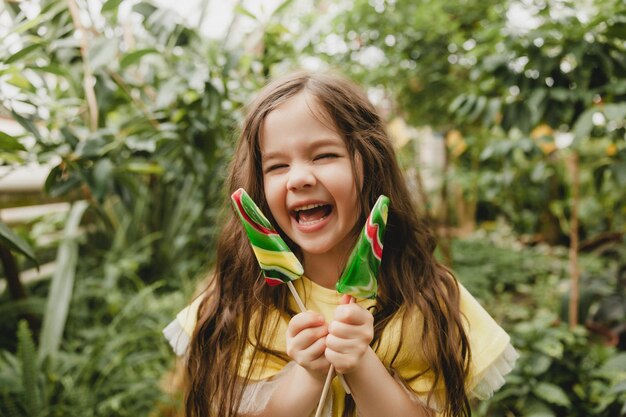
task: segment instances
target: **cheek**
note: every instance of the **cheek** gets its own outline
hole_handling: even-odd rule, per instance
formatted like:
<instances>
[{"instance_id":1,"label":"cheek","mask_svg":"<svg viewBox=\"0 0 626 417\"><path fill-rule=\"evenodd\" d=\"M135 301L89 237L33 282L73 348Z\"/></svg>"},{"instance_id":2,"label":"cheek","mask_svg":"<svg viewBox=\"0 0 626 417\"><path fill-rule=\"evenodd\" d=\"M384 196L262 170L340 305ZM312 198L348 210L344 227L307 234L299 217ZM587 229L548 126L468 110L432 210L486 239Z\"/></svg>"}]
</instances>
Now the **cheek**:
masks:
<instances>
[{"instance_id":1,"label":"cheek","mask_svg":"<svg viewBox=\"0 0 626 417\"><path fill-rule=\"evenodd\" d=\"M266 200L274 218L280 217L280 208L284 206L285 196L283 191L284 187L281 187L280 182L274 178L264 179L264 191Z\"/></svg>"}]
</instances>

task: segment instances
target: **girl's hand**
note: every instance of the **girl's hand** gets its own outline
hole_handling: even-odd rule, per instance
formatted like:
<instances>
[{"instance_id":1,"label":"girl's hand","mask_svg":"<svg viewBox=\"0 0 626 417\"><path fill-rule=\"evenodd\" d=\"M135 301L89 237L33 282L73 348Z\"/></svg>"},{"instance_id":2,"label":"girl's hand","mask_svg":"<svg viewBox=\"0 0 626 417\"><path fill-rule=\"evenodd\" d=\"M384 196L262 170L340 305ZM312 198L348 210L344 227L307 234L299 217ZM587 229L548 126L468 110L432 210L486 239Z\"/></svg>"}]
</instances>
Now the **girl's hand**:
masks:
<instances>
[{"instance_id":1,"label":"girl's hand","mask_svg":"<svg viewBox=\"0 0 626 417\"><path fill-rule=\"evenodd\" d=\"M326 346L326 337L328 333L328 327L323 316L314 312L308 311L296 315L290 320L286 335L287 355L317 378L323 381L330 365L324 354Z\"/></svg>"},{"instance_id":2,"label":"girl's hand","mask_svg":"<svg viewBox=\"0 0 626 417\"><path fill-rule=\"evenodd\" d=\"M344 295L342 300L343 304L337 307L334 313L334 320L329 324L328 329L329 334L326 338L326 346L325 355L329 362L334 365L337 372L344 374L350 373L356 369L362 357L368 349L369 345L373 338L374 331L373 327L374 321L372 314L362 307L355 303L345 304L349 300L348 296Z\"/></svg>"}]
</instances>

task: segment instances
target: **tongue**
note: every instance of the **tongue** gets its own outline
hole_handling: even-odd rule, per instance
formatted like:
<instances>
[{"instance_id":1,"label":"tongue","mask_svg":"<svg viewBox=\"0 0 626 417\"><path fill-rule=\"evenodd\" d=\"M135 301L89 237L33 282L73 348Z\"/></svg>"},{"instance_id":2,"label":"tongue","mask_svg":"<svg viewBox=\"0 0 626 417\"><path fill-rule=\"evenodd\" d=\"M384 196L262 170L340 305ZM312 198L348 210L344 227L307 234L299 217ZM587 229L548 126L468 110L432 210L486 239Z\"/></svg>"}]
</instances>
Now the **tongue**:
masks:
<instances>
[{"instance_id":1,"label":"tongue","mask_svg":"<svg viewBox=\"0 0 626 417\"><path fill-rule=\"evenodd\" d=\"M299 212L299 221L307 223L319 220L325 216L330 212L330 206L322 206L311 209L305 210Z\"/></svg>"}]
</instances>

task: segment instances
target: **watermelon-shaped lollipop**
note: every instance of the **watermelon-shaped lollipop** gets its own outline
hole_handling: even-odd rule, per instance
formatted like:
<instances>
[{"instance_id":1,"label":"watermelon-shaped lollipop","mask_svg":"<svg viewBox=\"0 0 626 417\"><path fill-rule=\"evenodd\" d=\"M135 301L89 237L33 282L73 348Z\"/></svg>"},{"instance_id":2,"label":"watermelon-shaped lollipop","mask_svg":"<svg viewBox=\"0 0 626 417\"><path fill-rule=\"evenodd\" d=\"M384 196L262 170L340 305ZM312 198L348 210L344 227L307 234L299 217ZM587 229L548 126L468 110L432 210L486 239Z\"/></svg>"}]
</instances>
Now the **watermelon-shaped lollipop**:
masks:
<instances>
[{"instance_id":1,"label":"watermelon-shaped lollipop","mask_svg":"<svg viewBox=\"0 0 626 417\"><path fill-rule=\"evenodd\" d=\"M389 198L381 194L375 204L369 216L357 242L349 258L346 266L336 285L337 292L345 294L358 298L375 298L377 293L377 275L381 263L383 251L383 240L388 216Z\"/></svg>"},{"instance_id":2,"label":"watermelon-shaped lollipop","mask_svg":"<svg viewBox=\"0 0 626 417\"><path fill-rule=\"evenodd\" d=\"M248 237L258 262L263 272L266 282L272 286L287 283L301 310L305 311L304 306L291 281L300 278L304 272L303 266L258 207L242 187L231 195L234 208L237 212Z\"/></svg>"}]
</instances>

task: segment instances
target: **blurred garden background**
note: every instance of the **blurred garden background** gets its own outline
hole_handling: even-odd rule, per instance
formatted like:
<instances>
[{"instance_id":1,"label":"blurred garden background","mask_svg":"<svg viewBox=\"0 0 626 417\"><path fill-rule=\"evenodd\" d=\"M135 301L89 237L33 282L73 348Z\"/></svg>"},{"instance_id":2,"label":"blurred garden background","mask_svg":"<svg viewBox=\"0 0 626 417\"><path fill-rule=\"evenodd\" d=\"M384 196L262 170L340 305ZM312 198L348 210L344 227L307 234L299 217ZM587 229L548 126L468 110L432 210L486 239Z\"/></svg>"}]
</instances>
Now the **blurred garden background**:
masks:
<instances>
[{"instance_id":1,"label":"blurred garden background","mask_svg":"<svg viewBox=\"0 0 626 417\"><path fill-rule=\"evenodd\" d=\"M270 77L297 68L338 70L361 83L384 116L418 207L439 234L439 255L510 334L521 356L506 385L491 400L473 405L476 416L626 416L626 4L621 0L436 0L272 1L4 0L0 10L0 416L182 416L179 371L161 330L200 288L214 258L215 239L226 202L223 180L245 104Z\"/></svg>"}]
</instances>

